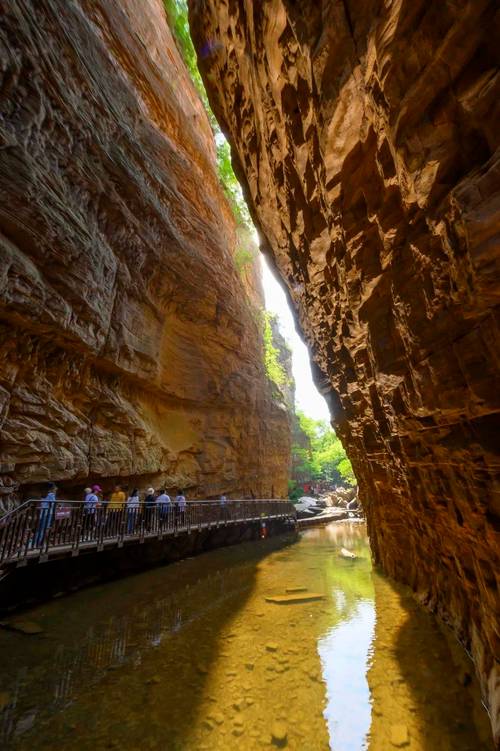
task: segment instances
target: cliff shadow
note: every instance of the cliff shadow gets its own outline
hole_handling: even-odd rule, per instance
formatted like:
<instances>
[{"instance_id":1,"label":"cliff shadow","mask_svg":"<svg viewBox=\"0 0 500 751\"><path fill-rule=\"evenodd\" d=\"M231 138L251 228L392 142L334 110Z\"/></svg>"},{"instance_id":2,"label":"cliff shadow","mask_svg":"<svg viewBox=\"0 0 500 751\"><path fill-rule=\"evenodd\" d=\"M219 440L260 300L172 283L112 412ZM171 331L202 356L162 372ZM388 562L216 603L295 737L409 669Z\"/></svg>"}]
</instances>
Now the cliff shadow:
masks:
<instances>
[{"instance_id":1,"label":"cliff shadow","mask_svg":"<svg viewBox=\"0 0 500 751\"><path fill-rule=\"evenodd\" d=\"M389 748L392 734L397 735L424 751L453 748L457 751L493 751L493 743L488 715L481 703L480 691L472 663L451 632L417 602L411 591L384 576L375 569L373 573L377 618L368 681L372 698L372 720L370 734L373 739L385 739Z\"/></svg>"},{"instance_id":2,"label":"cliff shadow","mask_svg":"<svg viewBox=\"0 0 500 751\"><path fill-rule=\"evenodd\" d=\"M293 538L273 538L266 541L241 544L86 590L23 613L22 621L34 621L43 631L33 636L0 630L1 689L7 692L8 706L0 716L0 737L4 748L39 748L80 749L125 747L185 749L185 742L206 692L206 683L224 645L222 634L236 614L244 607L254 588L258 564L267 555L289 544Z\"/></svg>"}]
</instances>

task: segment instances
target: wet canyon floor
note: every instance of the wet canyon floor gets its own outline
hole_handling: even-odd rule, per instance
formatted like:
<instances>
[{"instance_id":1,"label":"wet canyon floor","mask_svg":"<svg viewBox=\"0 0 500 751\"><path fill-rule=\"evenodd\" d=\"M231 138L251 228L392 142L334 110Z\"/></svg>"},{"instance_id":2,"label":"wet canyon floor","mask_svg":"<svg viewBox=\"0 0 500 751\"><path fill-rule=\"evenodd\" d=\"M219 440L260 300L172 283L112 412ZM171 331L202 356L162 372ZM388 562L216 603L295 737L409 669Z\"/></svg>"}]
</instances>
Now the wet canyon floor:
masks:
<instances>
[{"instance_id":1,"label":"wet canyon floor","mask_svg":"<svg viewBox=\"0 0 500 751\"><path fill-rule=\"evenodd\" d=\"M492 749L489 725L467 657L431 616L418 607L410 594L372 569L364 524L342 523L303 532L298 540L278 538L234 546L59 599L17 617L37 623L44 630L34 636L0 629L0 747L16 749L100 749L186 751L275 748L389 751L400 747L414 751L484 751ZM282 594L292 586L323 595L323 599L307 603L275 604L264 598ZM342 546L356 553L354 561L340 556Z\"/></svg>"}]
</instances>

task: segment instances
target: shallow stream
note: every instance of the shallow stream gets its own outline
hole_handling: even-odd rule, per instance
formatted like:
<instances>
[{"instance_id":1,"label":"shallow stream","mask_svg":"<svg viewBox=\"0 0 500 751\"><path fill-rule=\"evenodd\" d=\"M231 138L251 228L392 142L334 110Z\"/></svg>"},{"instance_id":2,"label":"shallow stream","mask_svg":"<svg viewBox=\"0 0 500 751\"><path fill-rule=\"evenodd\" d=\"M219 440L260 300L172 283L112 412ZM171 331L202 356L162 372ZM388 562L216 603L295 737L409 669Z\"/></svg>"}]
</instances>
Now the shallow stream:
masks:
<instances>
[{"instance_id":1,"label":"shallow stream","mask_svg":"<svg viewBox=\"0 0 500 751\"><path fill-rule=\"evenodd\" d=\"M17 618L37 624L44 630L34 636L0 629L0 747L13 749L189 751L222 751L285 747L292 750L383 751L400 748L412 751L491 751L489 724L468 659L430 615L418 608L410 594L372 570L364 525L343 523L304 532L298 542L273 539L234 546L53 601ZM265 598L285 594L288 587L323 596L316 601L288 604L269 603ZM356 553L354 560L340 556L342 547Z\"/></svg>"}]
</instances>

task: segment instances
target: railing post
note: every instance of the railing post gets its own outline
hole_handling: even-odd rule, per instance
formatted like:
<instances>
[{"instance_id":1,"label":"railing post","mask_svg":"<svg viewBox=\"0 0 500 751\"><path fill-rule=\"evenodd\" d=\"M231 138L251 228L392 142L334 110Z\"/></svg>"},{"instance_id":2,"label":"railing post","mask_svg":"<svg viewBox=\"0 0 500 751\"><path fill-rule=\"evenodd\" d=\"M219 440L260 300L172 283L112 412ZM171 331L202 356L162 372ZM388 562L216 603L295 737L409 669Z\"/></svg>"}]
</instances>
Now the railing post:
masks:
<instances>
[{"instance_id":1,"label":"railing post","mask_svg":"<svg viewBox=\"0 0 500 751\"><path fill-rule=\"evenodd\" d=\"M24 548L23 561L26 565L28 556L29 549L34 533L32 522L32 507L31 503L26 509L25 516L27 522L25 525L25 539Z\"/></svg>"},{"instance_id":2,"label":"railing post","mask_svg":"<svg viewBox=\"0 0 500 751\"><path fill-rule=\"evenodd\" d=\"M157 536L160 541L163 537L163 533L164 513L165 513L163 503L160 508L157 504L156 510L157 508L157 526L158 524Z\"/></svg>"},{"instance_id":3,"label":"railing post","mask_svg":"<svg viewBox=\"0 0 500 751\"><path fill-rule=\"evenodd\" d=\"M83 532L83 506L78 506L73 510L73 508L71 512L73 516L74 513L74 522L72 527L73 531L73 537L72 556L77 556L79 553L80 542Z\"/></svg>"},{"instance_id":4,"label":"railing post","mask_svg":"<svg viewBox=\"0 0 500 751\"><path fill-rule=\"evenodd\" d=\"M96 509L96 528L97 530L96 535L97 551L102 551L104 547L104 527L106 520L106 509L104 506L100 506L100 507Z\"/></svg>"}]
</instances>

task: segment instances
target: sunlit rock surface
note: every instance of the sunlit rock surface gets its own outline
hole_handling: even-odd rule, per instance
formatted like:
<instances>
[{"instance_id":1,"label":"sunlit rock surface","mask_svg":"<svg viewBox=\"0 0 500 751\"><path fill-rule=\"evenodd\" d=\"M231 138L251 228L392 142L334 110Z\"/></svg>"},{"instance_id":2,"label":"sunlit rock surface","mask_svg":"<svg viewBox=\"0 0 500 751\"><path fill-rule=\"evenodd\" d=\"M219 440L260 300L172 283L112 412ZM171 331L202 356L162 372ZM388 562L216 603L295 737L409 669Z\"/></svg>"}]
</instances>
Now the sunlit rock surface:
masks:
<instances>
[{"instance_id":1,"label":"sunlit rock surface","mask_svg":"<svg viewBox=\"0 0 500 751\"><path fill-rule=\"evenodd\" d=\"M336 429L343 439L359 481L375 557L389 573L409 583L431 607L439 611L473 653L496 732L500 734L499 677L494 667L499 643L498 595L500 504L498 482L498 234L500 203L499 137L498 4L483 0L452 3L408 2L322 2L190 0L192 28L212 106L232 145L235 167L244 184L265 246L286 284L316 364L318 381L330 402Z\"/></svg>"},{"instance_id":2,"label":"sunlit rock surface","mask_svg":"<svg viewBox=\"0 0 500 751\"><path fill-rule=\"evenodd\" d=\"M82 482L115 478L143 487L151 483L185 487L191 497L228 493L263 496L286 494L290 429L286 409L275 398L264 372L258 285L254 278L242 281L232 259L236 241L234 220L216 178L214 141L208 120L167 27L162 0L14 0L2 3L0 19L0 470L4 506L34 491L41 480L56 480L62 497L80 497Z\"/></svg>"}]
</instances>

